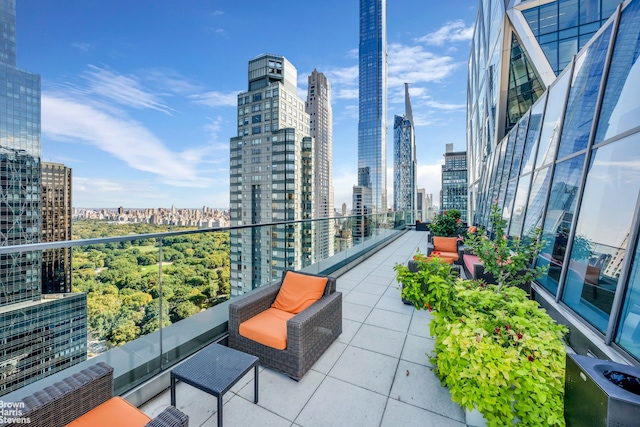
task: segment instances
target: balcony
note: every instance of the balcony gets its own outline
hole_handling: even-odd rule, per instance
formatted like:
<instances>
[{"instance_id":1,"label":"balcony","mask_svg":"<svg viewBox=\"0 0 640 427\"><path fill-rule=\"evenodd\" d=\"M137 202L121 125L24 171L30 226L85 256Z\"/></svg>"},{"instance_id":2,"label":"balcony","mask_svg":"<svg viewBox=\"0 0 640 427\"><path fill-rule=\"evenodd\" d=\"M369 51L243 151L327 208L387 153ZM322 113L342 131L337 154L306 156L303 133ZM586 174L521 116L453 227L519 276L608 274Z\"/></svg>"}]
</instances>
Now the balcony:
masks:
<instances>
[{"instance_id":1,"label":"balcony","mask_svg":"<svg viewBox=\"0 0 640 427\"><path fill-rule=\"evenodd\" d=\"M396 263L406 263L418 247L425 253L428 233L410 231L403 234L367 259L340 275L337 282L338 290L343 293L343 333L306 375L298 382L267 368L260 368L258 405L253 403L253 372L246 375L224 398L224 421L228 425L309 426L333 426L338 425L361 426L465 426L465 412L451 400L448 390L442 386L433 372L427 355L434 346L429 334L429 314L402 303L393 268ZM192 426L216 426L216 398L185 384L177 383L177 407L188 415ZM138 407L153 418L170 403L170 391L166 389ZM135 403L140 388L124 396Z\"/></svg>"}]
</instances>

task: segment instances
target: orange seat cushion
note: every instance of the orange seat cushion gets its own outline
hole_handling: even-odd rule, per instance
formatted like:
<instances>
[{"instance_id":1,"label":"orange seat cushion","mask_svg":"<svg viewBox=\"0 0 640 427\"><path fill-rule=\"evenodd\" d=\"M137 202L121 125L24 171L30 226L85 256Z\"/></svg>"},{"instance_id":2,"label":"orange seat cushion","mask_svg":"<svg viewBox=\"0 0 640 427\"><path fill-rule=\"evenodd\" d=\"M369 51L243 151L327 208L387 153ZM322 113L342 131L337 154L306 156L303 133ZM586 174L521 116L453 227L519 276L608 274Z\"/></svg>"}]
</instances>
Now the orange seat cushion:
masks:
<instances>
[{"instance_id":1,"label":"orange seat cushion","mask_svg":"<svg viewBox=\"0 0 640 427\"><path fill-rule=\"evenodd\" d=\"M269 308L239 325L239 334L247 338L262 344L279 350L283 350L287 348L287 321L296 314L274 308Z\"/></svg>"},{"instance_id":2,"label":"orange seat cushion","mask_svg":"<svg viewBox=\"0 0 640 427\"><path fill-rule=\"evenodd\" d=\"M446 237L434 236L433 239L434 251L438 251L443 253L448 252L457 253L458 249L457 244L457 237Z\"/></svg>"},{"instance_id":3,"label":"orange seat cushion","mask_svg":"<svg viewBox=\"0 0 640 427\"><path fill-rule=\"evenodd\" d=\"M118 396L112 398L91 410L67 425L67 427L110 427L114 426L121 427L143 427L152 420L149 417L137 408L122 398Z\"/></svg>"},{"instance_id":4,"label":"orange seat cushion","mask_svg":"<svg viewBox=\"0 0 640 427\"><path fill-rule=\"evenodd\" d=\"M281 287L275 300L271 307L291 313L295 314L299 313L321 298L327 285L328 277L319 277L302 274L291 271L287 271L283 280Z\"/></svg>"}]
</instances>

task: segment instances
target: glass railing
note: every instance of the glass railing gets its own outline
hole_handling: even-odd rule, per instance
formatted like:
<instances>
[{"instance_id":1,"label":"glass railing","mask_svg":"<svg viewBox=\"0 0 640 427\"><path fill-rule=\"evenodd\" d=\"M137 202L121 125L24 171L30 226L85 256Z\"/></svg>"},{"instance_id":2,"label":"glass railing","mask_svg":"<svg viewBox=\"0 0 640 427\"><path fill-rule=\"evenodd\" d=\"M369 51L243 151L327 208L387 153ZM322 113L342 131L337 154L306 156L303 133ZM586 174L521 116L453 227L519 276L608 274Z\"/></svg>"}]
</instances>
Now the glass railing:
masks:
<instances>
[{"instance_id":1,"label":"glass railing","mask_svg":"<svg viewBox=\"0 0 640 427\"><path fill-rule=\"evenodd\" d=\"M164 232L93 238L60 242L0 247L1 259L29 259L57 274L57 286L49 286L46 290L60 293L36 295L29 301L0 307L0 315L24 319L24 328L12 339L12 330L5 330L4 353L0 360L0 368L9 366L0 382L0 396L16 390L28 394L43 387L41 382L30 387L25 385L74 365L103 361L114 367L115 392L120 394L147 380L211 342L225 338L231 278L234 273L232 264L239 254L230 254L230 235L236 229L249 229L249 233L268 231L262 235L278 235L277 230L297 228L301 241L274 241L258 249L266 256L267 278L279 278L288 265L278 263L276 255L282 245L290 248L292 265L308 272L337 275L378 246L398 236L416 217L415 213L405 212L390 213L220 228L175 230ZM34 323L24 309L26 303L34 313L49 312L49 324L37 325L39 335L28 330ZM71 254L72 286L64 281L64 259ZM78 224L75 229L101 226L105 223ZM269 285L274 280L265 280L260 286ZM51 303L57 306L45 310ZM9 345L20 340L20 345Z\"/></svg>"}]
</instances>

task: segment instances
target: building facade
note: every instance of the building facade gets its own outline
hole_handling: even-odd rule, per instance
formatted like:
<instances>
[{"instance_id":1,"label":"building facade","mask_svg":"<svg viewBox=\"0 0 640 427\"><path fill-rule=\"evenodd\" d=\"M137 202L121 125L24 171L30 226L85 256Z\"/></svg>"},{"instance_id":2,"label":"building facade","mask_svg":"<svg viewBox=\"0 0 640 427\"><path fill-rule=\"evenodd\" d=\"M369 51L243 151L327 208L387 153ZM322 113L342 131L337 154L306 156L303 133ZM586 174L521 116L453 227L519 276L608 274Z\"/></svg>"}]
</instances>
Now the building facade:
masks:
<instances>
[{"instance_id":1,"label":"building facade","mask_svg":"<svg viewBox=\"0 0 640 427\"><path fill-rule=\"evenodd\" d=\"M386 165L386 150L387 128L386 124L387 104L387 53L386 30L386 0L360 0L359 73L359 112L358 135L358 186L372 188L372 206L373 212L385 212L387 208Z\"/></svg>"},{"instance_id":2,"label":"building facade","mask_svg":"<svg viewBox=\"0 0 640 427\"><path fill-rule=\"evenodd\" d=\"M405 116L394 116L394 210L409 211L416 211L417 184L416 183L417 169L415 135L415 130L409 94L408 86L405 82Z\"/></svg>"},{"instance_id":3,"label":"building facade","mask_svg":"<svg viewBox=\"0 0 640 427\"><path fill-rule=\"evenodd\" d=\"M334 217L334 203L332 177L332 122L331 89L330 83L324 74L314 70L308 78L306 109L310 119L310 133L315 145L314 156L314 209L313 218L320 219ZM334 254L334 241L335 235L331 222L327 220L316 221L315 258L314 262L328 258Z\"/></svg>"},{"instance_id":4,"label":"building facade","mask_svg":"<svg viewBox=\"0 0 640 427\"><path fill-rule=\"evenodd\" d=\"M352 231L351 235L353 245L363 243L371 234L371 223L370 225L372 211L371 207L373 203L372 191L370 187L358 186L353 186L353 192L352 207L354 216L352 223Z\"/></svg>"},{"instance_id":5,"label":"building facade","mask_svg":"<svg viewBox=\"0 0 640 427\"><path fill-rule=\"evenodd\" d=\"M0 255L0 396L86 359L86 294L59 294L50 297L42 295L42 255L39 251ZM0 46L0 112L0 246L39 243L41 238L41 210L40 79L38 74L19 69L16 65L16 15L15 0L1 0L0 5L0 23L4 29Z\"/></svg>"},{"instance_id":6,"label":"building facade","mask_svg":"<svg viewBox=\"0 0 640 427\"><path fill-rule=\"evenodd\" d=\"M42 242L72 241L72 169L61 164L42 162L41 185ZM41 289L43 294L68 293L72 291L72 253L71 248L66 248L51 249L42 251L42 285Z\"/></svg>"},{"instance_id":7,"label":"building facade","mask_svg":"<svg viewBox=\"0 0 640 427\"><path fill-rule=\"evenodd\" d=\"M640 249L638 242L640 211L640 100L637 96L640 82L640 0L615 1L597 0L534 2L514 2L504 11L503 2L481 0L479 6L469 66L468 107L469 195L474 201L471 210L474 222L487 226L490 205L497 202L507 222L510 237L527 237L537 226L542 229L545 246L536 262L549 268L534 284L535 298L556 318L570 327L569 343L577 352L640 365ZM543 91L523 96L524 87L534 89L536 78ZM512 98L511 84L517 85Z\"/></svg>"},{"instance_id":8,"label":"building facade","mask_svg":"<svg viewBox=\"0 0 640 427\"><path fill-rule=\"evenodd\" d=\"M264 54L249 61L248 91L238 94L238 134L230 140L230 224L234 226L306 219L311 219L314 211L313 191L314 187L314 144L310 134L309 115L305 110L305 102L297 96L297 69L283 56ZM313 229L304 229L298 224L279 227L257 227L230 231L231 283L231 295L239 295L279 278L284 270L299 269L311 263L314 258Z\"/></svg>"},{"instance_id":9,"label":"building facade","mask_svg":"<svg viewBox=\"0 0 640 427\"><path fill-rule=\"evenodd\" d=\"M440 210L445 211L455 209L460 211L462 221L467 222L468 194L467 167L467 155L466 151L454 151L453 144L446 144L446 151L444 155L444 165L442 165L442 185L440 205Z\"/></svg>"}]
</instances>

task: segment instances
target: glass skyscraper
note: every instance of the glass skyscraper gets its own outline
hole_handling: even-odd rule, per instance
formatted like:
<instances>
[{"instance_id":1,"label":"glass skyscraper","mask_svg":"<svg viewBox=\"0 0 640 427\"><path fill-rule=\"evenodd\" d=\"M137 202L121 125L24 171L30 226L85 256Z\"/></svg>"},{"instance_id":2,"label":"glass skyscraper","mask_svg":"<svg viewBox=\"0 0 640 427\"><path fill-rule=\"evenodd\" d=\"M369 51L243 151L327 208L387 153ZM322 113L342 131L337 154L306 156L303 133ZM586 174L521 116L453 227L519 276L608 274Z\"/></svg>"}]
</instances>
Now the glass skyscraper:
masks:
<instances>
[{"instance_id":1,"label":"glass skyscraper","mask_svg":"<svg viewBox=\"0 0 640 427\"><path fill-rule=\"evenodd\" d=\"M42 298L42 254L38 251L0 254L0 396L4 394L86 359L86 294L59 294ZM41 236L40 75L16 68L16 17L15 0L1 0L0 5L0 24L3 28L0 45L0 246L39 243Z\"/></svg>"},{"instance_id":2,"label":"glass skyscraper","mask_svg":"<svg viewBox=\"0 0 640 427\"><path fill-rule=\"evenodd\" d=\"M405 83L405 116L394 116L394 210L413 211L416 209L416 203L417 191L416 178L417 170L415 136L415 131L409 95L408 84Z\"/></svg>"},{"instance_id":3,"label":"glass skyscraper","mask_svg":"<svg viewBox=\"0 0 640 427\"><path fill-rule=\"evenodd\" d=\"M358 135L358 186L372 188L372 212L384 212L387 208L386 169L386 149L387 79L386 5L386 0L360 0L359 65L359 112Z\"/></svg>"},{"instance_id":4,"label":"glass skyscraper","mask_svg":"<svg viewBox=\"0 0 640 427\"><path fill-rule=\"evenodd\" d=\"M543 3L521 1L506 11L501 0L480 0L469 64L468 103L468 135L470 216L476 224L487 225L490 205L497 202L508 224L508 235L526 238L537 226L542 228L545 246L535 263L549 268L533 285L535 298L558 320L570 326L569 344L579 353L640 365L640 248L638 244L640 221L640 62L640 0L628 0L623 3L605 0L562 0Z\"/></svg>"},{"instance_id":5,"label":"glass skyscraper","mask_svg":"<svg viewBox=\"0 0 640 427\"><path fill-rule=\"evenodd\" d=\"M442 166L442 187L440 205L440 210L443 212L451 209L455 209L461 211L461 219L466 222L467 220L468 197L467 192L468 187L467 174L467 157L465 151L453 151L453 144L446 144L446 150L444 156L445 163Z\"/></svg>"}]
</instances>

